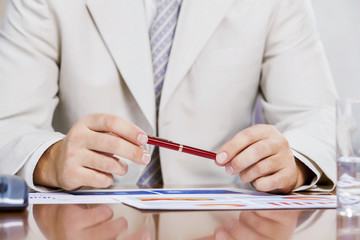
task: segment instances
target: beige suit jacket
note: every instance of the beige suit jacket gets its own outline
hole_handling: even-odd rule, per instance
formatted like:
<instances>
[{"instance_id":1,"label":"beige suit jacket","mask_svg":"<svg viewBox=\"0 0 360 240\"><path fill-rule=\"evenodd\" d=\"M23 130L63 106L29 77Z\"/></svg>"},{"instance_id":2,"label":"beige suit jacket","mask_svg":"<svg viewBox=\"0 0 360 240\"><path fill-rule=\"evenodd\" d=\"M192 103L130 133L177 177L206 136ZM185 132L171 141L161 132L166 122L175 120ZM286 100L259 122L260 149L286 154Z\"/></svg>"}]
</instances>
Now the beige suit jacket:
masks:
<instances>
[{"instance_id":1,"label":"beige suit jacket","mask_svg":"<svg viewBox=\"0 0 360 240\"><path fill-rule=\"evenodd\" d=\"M256 97L260 94L266 122L275 125L287 138L293 150L305 159L308 166L321 172L318 185L332 188L335 179L334 132L334 105L336 94L330 73L316 29L314 17L309 0L183 0L161 99L159 118L159 135L164 138L212 151L216 151L239 131L252 124L252 111ZM155 100L150 47L143 0L10 0L0 35L0 173L16 173L33 153L45 142L65 134L82 116L94 113L110 113L119 115L133 122L150 134L155 134ZM165 183L226 183L239 181L239 177L230 177L210 160L162 149L161 161ZM119 179L125 183L134 183L141 173L144 167L129 163L129 174Z\"/></svg>"}]
</instances>

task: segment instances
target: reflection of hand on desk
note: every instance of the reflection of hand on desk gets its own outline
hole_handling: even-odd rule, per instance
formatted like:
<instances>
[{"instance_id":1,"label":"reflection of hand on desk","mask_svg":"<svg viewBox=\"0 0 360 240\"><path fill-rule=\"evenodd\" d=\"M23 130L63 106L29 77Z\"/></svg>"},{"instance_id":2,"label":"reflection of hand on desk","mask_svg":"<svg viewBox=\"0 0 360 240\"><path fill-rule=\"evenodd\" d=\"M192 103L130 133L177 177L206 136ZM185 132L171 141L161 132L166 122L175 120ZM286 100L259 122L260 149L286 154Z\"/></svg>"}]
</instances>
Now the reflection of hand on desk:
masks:
<instances>
[{"instance_id":1,"label":"reflection of hand on desk","mask_svg":"<svg viewBox=\"0 0 360 240\"><path fill-rule=\"evenodd\" d=\"M262 210L264 211L245 211L240 213L238 219L233 218L229 218L224 225L217 228L214 233L214 238L217 239L240 240L255 239L277 239L275 240L289 239L293 236L297 223L299 212L283 211L275 210L277 211ZM203 238L206 239L211 239L209 238Z\"/></svg>"},{"instance_id":2,"label":"reflection of hand on desk","mask_svg":"<svg viewBox=\"0 0 360 240\"><path fill-rule=\"evenodd\" d=\"M33 212L34 217L39 228L47 239L114 239L127 229L127 222L125 218L121 217L112 220L114 214L113 210L107 206L98 206L92 207L88 205L67 205L34 205Z\"/></svg>"},{"instance_id":3,"label":"reflection of hand on desk","mask_svg":"<svg viewBox=\"0 0 360 240\"><path fill-rule=\"evenodd\" d=\"M16 216L10 213L0 216L0 238L9 239L107 239L135 240L152 239L152 240L185 239L207 240L222 239L246 240L251 239L283 239L303 240L310 236L313 239L334 239L337 231L343 234L350 228L345 224L336 226L336 209L309 210L272 210L250 211L153 211L142 211L120 204L94 205L60 204L46 205L34 204L29 209L29 218L25 211L16 222L16 232L13 224L7 228L3 227ZM322 232L323 226L327 226L327 230ZM1 235L7 232L7 236Z\"/></svg>"},{"instance_id":4,"label":"reflection of hand on desk","mask_svg":"<svg viewBox=\"0 0 360 240\"><path fill-rule=\"evenodd\" d=\"M265 211L260 211L242 212L239 217L239 219L231 219L227 222L225 227L221 227L216 229L215 233L216 239L221 236L224 238L218 238L220 239L274 239L278 240L285 239L290 239L293 235L296 227L298 212L280 211Z\"/></svg>"}]
</instances>

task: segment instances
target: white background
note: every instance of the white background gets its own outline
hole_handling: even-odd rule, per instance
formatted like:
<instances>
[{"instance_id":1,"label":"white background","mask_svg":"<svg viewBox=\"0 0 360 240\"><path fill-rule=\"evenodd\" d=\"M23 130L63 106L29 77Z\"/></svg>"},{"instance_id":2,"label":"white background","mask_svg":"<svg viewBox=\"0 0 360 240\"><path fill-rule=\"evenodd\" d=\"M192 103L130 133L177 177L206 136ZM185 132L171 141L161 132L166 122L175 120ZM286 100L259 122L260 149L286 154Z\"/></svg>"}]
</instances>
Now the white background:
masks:
<instances>
[{"instance_id":1,"label":"white background","mask_svg":"<svg viewBox=\"0 0 360 240\"><path fill-rule=\"evenodd\" d=\"M347 97L360 99L360 0L312 0L318 22L317 22L319 31L329 62L333 75L335 83L339 93L339 96L343 98ZM4 10L7 0L0 0L0 25Z\"/></svg>"}]
</instances>

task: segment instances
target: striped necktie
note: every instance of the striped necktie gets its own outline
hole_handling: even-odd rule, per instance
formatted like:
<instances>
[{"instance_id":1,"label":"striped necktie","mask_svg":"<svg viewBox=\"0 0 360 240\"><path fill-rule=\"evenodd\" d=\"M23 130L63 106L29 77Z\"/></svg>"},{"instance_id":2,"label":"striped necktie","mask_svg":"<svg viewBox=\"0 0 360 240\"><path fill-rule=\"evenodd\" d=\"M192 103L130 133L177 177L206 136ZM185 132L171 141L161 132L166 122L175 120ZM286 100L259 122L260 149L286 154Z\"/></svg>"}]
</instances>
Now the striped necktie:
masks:
<instances>
[{"instance_id":1,"label":"striped necktie","mask_svg":"<svg viewBox=\"0 0 360 240\"><path fill-rule=\"evenodd\" d=\"M156 103L156 119L158 119L159 106L163 84L173 41L180 7L180 0L162 0L158 8L156 17L150 29L150 41L152 53L152 59L155 89ZM142 175L136 184L140 185L149 185L162 184L162 175L161 171L159 149L155 147L152 157L152 161L147 165Z\"/></svg>"}]
</instances>

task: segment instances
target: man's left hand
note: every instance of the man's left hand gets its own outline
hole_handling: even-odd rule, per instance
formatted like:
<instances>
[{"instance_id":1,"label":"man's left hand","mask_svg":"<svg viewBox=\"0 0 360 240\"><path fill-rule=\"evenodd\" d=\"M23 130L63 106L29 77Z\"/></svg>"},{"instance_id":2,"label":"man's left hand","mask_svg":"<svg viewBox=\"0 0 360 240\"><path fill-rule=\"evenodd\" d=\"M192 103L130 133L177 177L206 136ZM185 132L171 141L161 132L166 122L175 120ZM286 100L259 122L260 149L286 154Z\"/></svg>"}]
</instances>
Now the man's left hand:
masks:
<instances>
[{"instance_id":1,"label":"man's left hand","mask_svg":"<svg viewBox=\"0 0 360 240\"><path fill-rule=\"evenodd\" d=\"M239 132L218 151L216 159L218 165L225 166L226 172L230 175L238 174L243 182L248 183L252 183L255 188L260 191L278 193L289 193L294 189L302 185L305 180L303 163L298 163L293 155L287 140L273 125L254 125Z\"/></svg>"}]
</instances>

